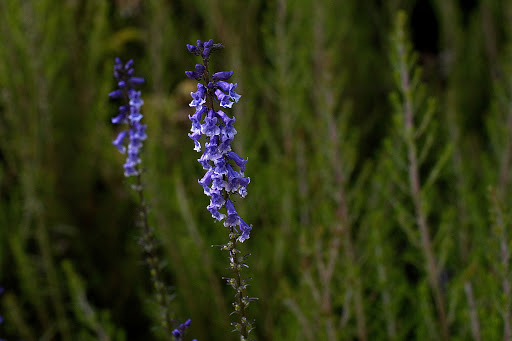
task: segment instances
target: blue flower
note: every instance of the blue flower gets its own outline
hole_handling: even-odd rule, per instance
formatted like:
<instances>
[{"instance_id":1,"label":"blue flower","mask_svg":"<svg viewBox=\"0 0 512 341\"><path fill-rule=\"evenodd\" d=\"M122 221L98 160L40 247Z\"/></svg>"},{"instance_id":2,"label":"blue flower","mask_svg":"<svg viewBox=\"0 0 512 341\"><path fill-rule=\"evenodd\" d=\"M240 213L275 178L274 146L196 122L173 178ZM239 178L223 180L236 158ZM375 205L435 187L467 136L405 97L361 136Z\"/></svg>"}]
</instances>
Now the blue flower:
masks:
<instances>
[{"instance_id":1,"label":"blue flower","mask_svg":"<svg viewBox=\"0 0 512 341\"><path fill-rule=\"evenodd\" d=\"M234 103L230 101L231 97L222 92L220 89L216 89L215 92L216 97L220 103L220 106L223 107L227 108L231 108L233 104Z\"/></svg>"},{"instance_id":2,"label":"blue flower","mask_svg":"<svg viewBox=\"0 0 512 341\"><path fill-rule=\"evenodd\" d=\"M223 90L221 91L228 94L224 94L224 96L228 96L229 99L235 101L233 102L238 102L241 96L235 92L236 86L237 88L237 83L234 84L223 81L218 81L214 83L214 86L218 87L218 89ZM221 96L221 95L216 92L217 97Z\"/></svg>"},{"instance_id":3,"label":"blue flower","mask_svg":"<svg viewBox=\"0 0 512 341\"><path fill-rule=\"evenodd\" d=\"M201 105L205 103L206 90L205 86L199 83L198 82L197 88L199 89L195 92L191 92L191 96L193 99L191 103L189 105L192 107L196 107Z\"/></svg>"},{"instance_id":4,"label":"blue flower","mask_svg":"<svg viewBox=\"0 0 512 341\"><path fill-rule=\"evenodd\" d=\"M238 238L238 241L243 242L247 239L249 239L249 235L251 230L252 230L252 225L248 225L242 218L240 218L240 222L239 227L240 225L241 234Z\"/></svg>"},{"instance_id":5,"label":"blue flower","mask_svg":"<svg viewBox=\"0 0 512 341\"><path fill-rule=\"evenodd\" d=\"M227 80L232 76L234 72L232 71L221 71L223 72L218 72L212 75L212 79L213 81L222 80Z\"/></svg>"},{"instance_id":6,"label":"blue flower","mask_svg":"<svg viewBox=\"0 0 512 341\"><path fill-rule=\"evenodd\" d=\"M124 124L128 125L128 130L122 130L111 143L122 153L127 153L127 158L124 166L124 175L127 177L139 175L140 170L138 166L141 162L140 155L143 145L143 141L147 138L146 131L147 126L140 123L143 116L140 111L140 109L144 103L141 97L141 91L136 91L134 87L144 83L144 79L140 77L134 77L133 60L128 61L125 65L119 58L115 58L114 75L117 81L118 88L109 94L110 98L123 101L123 103L119 108L118 114L110 120L115 124Z\"/></svg>"},{"instance_id":7,"label":"blue flower","mask_svg":"<svg viewBox=\"0 0 512 341\"><path fill-rule=\"evenodd\" d=\"M178 329L174 329L172 332L173 336L178 340L180 340L182 338L182 334Z\"/></svg>"}]
</instances>

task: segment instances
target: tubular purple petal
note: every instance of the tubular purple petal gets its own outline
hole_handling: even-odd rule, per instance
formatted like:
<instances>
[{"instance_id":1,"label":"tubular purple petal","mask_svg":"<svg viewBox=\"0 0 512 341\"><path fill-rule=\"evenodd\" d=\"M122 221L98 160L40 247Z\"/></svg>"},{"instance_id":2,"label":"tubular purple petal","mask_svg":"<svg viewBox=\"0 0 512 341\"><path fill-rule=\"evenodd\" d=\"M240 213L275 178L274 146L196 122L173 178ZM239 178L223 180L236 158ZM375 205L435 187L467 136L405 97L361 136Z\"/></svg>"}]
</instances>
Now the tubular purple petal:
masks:
<instances>
[{"instance_id":1,"label":"tubular purple petal","mask_svg":"<svg viewBox=\"0 0 512 341\"><path fill-rule=\"evenodd\" d=\"M245 165L248 161L249 160L244 159L234 152L228 152L227 154L228 158L229 158L235 162L241 169L242 173L243 171L244 173Z\"/></svg>"},{"instance_id":2,"label":"tubular purple petal","mask_svg":"<svg viewBox=\"0 0 512 341\"><path fill-rule=\"evenodd\" d=\"M198 83L197 88L199 89L195 92L191 92L191 96L193 99L189 106L194 107L200 106L206 102L205 97L206 93L206 89L202 84Z\"/></svg>"},{"instance_id":3,"label":"tubular purple petal","mask_svg":"<svg viewBox=\"0 0 512 341\"><path fill-rule=\"evenodd\" d=\"M128 133L128 131L124 130L126 131L121 131L117 136L115 140L111 143L122 153L125 153L126 149L126 148L123 144L123 142Z\"/></svg>"},{"instance_id":4,"label":"tubular purple petal","mask_svg":"<svg viewBox=\"0 0 512 341\"><path fill-rule=\"evenodd\" d=\"M128 70L133 66L134 62L133 59L131 59L124 65L124 69L127 70Z\"/></svg>"},{"instance_id":5,"label":"tubular purple petal","mask_svg":"<svg viewBox=\"0 0 512 341\"><path fill-rule=\"evenodd\" d=\"M233 75L233 71L221 71L223 72L218 72L212 75L212 80L214 81L223 80L223 81L227 80Z\"/></svg>"},{"instance_id":6,"label":"tubular purple petal","mask_svg":"<svg viewBox=\"0 0 512 341\"><path fill-rule=\"evenodd\" d=\"M227 82L223 81L218 81L214 83L215 86L219 88L223 91L225 92L229 92L231 88L232 83Z\"/></svg>"},{"instance_id":7,"label":"tubular purple petal","mask_svg":"<svg viewBox=\"0 0 512 341\"><path fill-rule=\"evenodd\" d=\"M140 85L144 83L145 81L145 79L141 77L131 77L129 80L129 82L133 85Z\"/></svg>"},{"instance_id":8,"label":"tubular purple petal","mask_svg":"<svg viewBox=\"0 0 512 341\"><path fill-rule=\"evenodd\" d=\"M214 189L220 191L221 191L226 188L227 184L224 178L223 174L215 173L214 171L214 173L212 176L212 189Z\"/></svg>"},{"instance_id":9,"label":"tubular purple petal","mask_svg":"<svg viewBox=\"0 0 512 341\"><path fill-rule=\"evenodd\" d=\"M113 124L126 123L126 114L122 113L119 114L111 119L111 121Z\"/></svg>"},{"instance_id":10,"label":"tubular purple petal","mask_svg":"<svg viewBox=\"0 0 512 341\"><path fill-rule=\"evenodd\" d=\"M210 205L208 206L207 207L208 211L211 213L213 218L219 221L221 221L223 218L224 220L225 215L219 212L217 207Z\"/></svg>"},{"instance_id":11,"label":"tubular purple petal","mask_svg":"<svg viewBox=\"0 0 512 341\"><path fill-rule=\"evenodd\" d=\"M196 64L195 67L196 72L199 72L197 73L202 74L205 70L205 66L201 64Z\"/></svg>"},{"instance_id":12,"label":"tubular purple petal","mask_svg":"<svg viewBox=\"0 0 512 341\"><path fill-rule=\"evenodd\" d=\"M239 98L240 100L241 95L240 95L235 92L236 86L237 88L237 83L233 84L230 84L229 95L234 102L238 102Z\"/></svg>"},{"instance_id":13,"label":"tubular purple petal","mask_svg":"<svg viewBox=\"0 0 512 341\"><path fill-rule=\"evenodd\" d=\"M204 43L204 47L207 48L211 48L213 45L213 39L209 39L208 41Z\"/></svg>"},{"instance_id":14,"label":"tubular purple petal","mask_svg":"<svg viewBox=\"0 0 512 341\"><path fill-rule=\"evenodd\" d=\"M227 95L219 89L216 89L215 92L216 97L220 103L220 106L226 108L231 108L233 104L234 103L230 101L230 97L231 96Z\"/></svg>"},{"instance_id":15,"label":"tubular purple petal","mask_svg":"<svg viewBox=\"0 0 512 341\"><path fill-rule=\"evenodd\" d=\"M122 90L118 89L116 90L115 90L111 92L110 92L108 96L113 99L117 99L122 98L123 94Z\"/></svg>"},{"instance_id":16,"label":"tubular purple petal","mask_svg":"<svg viewBox=\"0 0 512 341\"><path fill-rule=\"evenodd\" d=\"M246 240L250 238L250 232L252 229L252 225L248 225L242 218L239 218L239 225L241 233L242 233L237 240L243 243Z\"/></svg>"},{"instance_id":17,"label":"tubular purple petal","mask_svg":"<svg viewBox=\"0 0 512 341\"><path fill-rule=\"evenodd\" d=\"M206 172L202 179L198 181L202 186L208 186L211 184L213 172L213 169L210 169L210 170Z\"/></svg>"},{"instance_id":18,"label":"tubular purple petal","mask_svg":"<svg viewBox=\"0 0 512 341\"><path fill-rule=\"evenodd\" d=\"M215 168L215 173L218 174L223 174L223 175L228 173L228 171L226 167L227 165L226 161L224 158L220 158L216 160L215 160L214 164Z\"/></svg>"},{"instance_id":19,"label":"tubular purple petal","mask_svg":"<svg viewBox=\"0 0 512 341\"><path fill-rule=\"evenodd\" d=\"M240 224L240 219L232 201L228 198L225 203L227 217L225 221L224 222L224 226L229 227L227 226L231 226L233 227Z\"/></svg>"},{"instance_id":20,"label":"tubular purple petal","mask_svg":"<svg viewBox=\"0 0 512 341\"><path fill-rule=\"evenodd\" d=\"M201 75L198 73L194 71L185 71L186 76L191 79L198 80L202 79L201 78Z\"/></svg>"},{"instance_id":21,"label":"tubular purple petal","mask_svg":"<svg viewBox=\"0 0 512 341\"><path fill-rule=\"evenodd\" d=\"M210 197L211 199L210 204L219 208L220 208L225 204L225 200L220 190L215 189L210 191Z\"/></svg>"}]
</instances>

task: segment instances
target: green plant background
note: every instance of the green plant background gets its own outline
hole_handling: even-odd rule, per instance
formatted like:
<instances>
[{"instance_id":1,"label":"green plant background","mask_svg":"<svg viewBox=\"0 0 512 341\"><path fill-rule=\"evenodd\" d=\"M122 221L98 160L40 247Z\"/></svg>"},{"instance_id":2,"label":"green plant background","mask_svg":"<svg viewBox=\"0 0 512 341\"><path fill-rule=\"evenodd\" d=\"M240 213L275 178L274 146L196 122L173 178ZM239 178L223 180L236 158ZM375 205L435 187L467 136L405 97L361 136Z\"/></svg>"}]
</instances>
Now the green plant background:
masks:
<instances>
[{"instance_id":1,"label":"green plant background","mask_svg":"<svg viewBox=\"0 0 512 341\"><path fill-rule=\"evenodd\" d=\"M226 242L226 230L206 210L208 200L197 181L203 174L189 137L190 93L196 85L183 74L199 61L187 52L185 44L212 38L227 48L213 57L214 70L232 70L242 98L235 108L237 134L233 149L249 159L245 174L251 178L247 197L235 203L241 216L255 227L242 251L251 253L248 273L252 278L249 294L260 299L247 310L256 321L255 340L511 340L512 296L510 285L512 117L512 4L508 1L402 0L384 1L244 0L65 0L0 0L0 284L6 291L0 298L0 337L9 340L165 340L158 328L148 275L137 243L136 199L122 175L123 156L110 144L117 130L109 121L118 109L106 96L115 86L112 71L114 57L135 60L136 74L145 77L143 112L148 134L143 160L147 193L151 206L151 222L160 240L166 276L176 295L171 305L177 319L193 318L189 334L201 341L238 339L230 326L233 290L220 279L228 273L226 255L210 245Z\"/></svg>"}]
</instances>

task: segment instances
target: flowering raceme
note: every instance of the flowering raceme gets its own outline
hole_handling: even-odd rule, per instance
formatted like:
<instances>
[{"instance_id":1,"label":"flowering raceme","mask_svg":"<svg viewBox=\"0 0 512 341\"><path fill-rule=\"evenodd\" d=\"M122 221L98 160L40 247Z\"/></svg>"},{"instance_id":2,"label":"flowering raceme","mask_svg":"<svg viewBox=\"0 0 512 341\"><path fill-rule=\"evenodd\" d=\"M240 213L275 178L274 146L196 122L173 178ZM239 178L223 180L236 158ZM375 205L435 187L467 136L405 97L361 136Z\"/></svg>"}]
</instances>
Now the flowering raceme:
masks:
<instances>
[{"instance_id":1,"label":"flowering raceme","mask_svg":"<svg viewBox=\"0 0 512 341\"><path fill-rule=\"evenodd\" d=\"M204 176L198 181L203 188L205 194L210 197L210 204L206 207L216 221L223 221L224 226L228 228L229 242L224 245L220 245L222 250L229 252L229 263L234 277L223 277L235 291L235 301L233 307L240 320L231 324L240 335L242 341L249 339L249 334L253 328L253 323L248 320L246 314L246 309L250 302L257 299L245 296L249 278L242 278L241 270L248 267L244 262L248 255L240 256L241 251L237 247L237 242L243 242L249 238L252 225L248 225L239 215L236 210L231 196L236 193L242 198L247 195L247 186L250 182L250 178L244 175L247 160L232 151L231 144L237 132L234 126L235 118L231 117L222 110L217 110L213 107L215 102L222 108L232 108L233 104L238 102L241 96L236 93L237 84L228 82L234 71L225 71L214 73L211 78L208 66L210 54L215 51L223 48L222 44L214 44L211 39L205 42L198 40L196 45L187 45L187 50L197 56L201 56L204 64L195 64L195 71L186 71L185 74L190 78L198 81L197 91L191 93L192 100L190 106L196 109L194 114L188 117L192 121L191 131L188 136L194 141L194 149L199 152L202 150L201 139L205 135L204 151L198 161L206 172ZM225 213L221 212L225 207Z\"/></svg>"},{"instance_id":2,"label":"flowering raceme","mask_svg":"<svg viewBox=\"0 0 512 341\"><path fill-rule=\"evenodd\" d=\"M197 108L195 113L189 117L192 123L191 132L189 136L194 142L196 151L200 152L202 147L200 141L203 135L207 137L204 147L204 151L199 161L206 173L199 182L203 187L205 194L210 197L210 203L207 207L213 218L219 221L224 220L224 226L229 227L239 226L240 231L238 241L242 242L249 238L252 227L240 218L235 209L233 203L230 199L230 195L236 193L242 197L246 196L250 178L244 176L245 165L248 161L232 151L231 144L236 133L234 126L235 119L228 116L224 111L212 108L214 100L223 108L232 108L233 104L238 102L241 96L235 92L237 85L226 81L233 75L233 71L226 71L214 73L210 78L208 71L208 61L211 52L223 47L219 44L213 44L212 39L204 43L198 40L196 45L187 45L188 50L192 53L203 58L203 64L197 64L194 71L186 71L185 74L190 78L199 81L196 92L191 93L192 100L189 106ZM226 214L220 212L222 207L226 207ZM234 165L240 169L235 171Z\"/></svg>"},{"instance_id":3,"label":"flowering raceme","mask_svg":"<svg viewBox=\"0 0 512 341\"><path fill-rule=\"evenodd\" d=\"M128 61L125 65L119 58L115 58L114 75L117 81L118 88L110 93L109 97L113 99L119 99L123 102L119 109L118 115L111 119L113 124L128 124L128 130L124 130L120 132L112 143L116 146L121 153L127 153L127 158L124 167L124 175L127 177L139 175L138 165L141 163L140 154L143 145L143 141L147 138L146 131L146 125L141 124L141 120L143 116L140 112L140 108L144 103L141 97L141 92L134 89L135 86L144 83L144 79L139 77L134 77L133 60ZM128 137L128 146L125 142Z\"/></svg>"}]
</instances>

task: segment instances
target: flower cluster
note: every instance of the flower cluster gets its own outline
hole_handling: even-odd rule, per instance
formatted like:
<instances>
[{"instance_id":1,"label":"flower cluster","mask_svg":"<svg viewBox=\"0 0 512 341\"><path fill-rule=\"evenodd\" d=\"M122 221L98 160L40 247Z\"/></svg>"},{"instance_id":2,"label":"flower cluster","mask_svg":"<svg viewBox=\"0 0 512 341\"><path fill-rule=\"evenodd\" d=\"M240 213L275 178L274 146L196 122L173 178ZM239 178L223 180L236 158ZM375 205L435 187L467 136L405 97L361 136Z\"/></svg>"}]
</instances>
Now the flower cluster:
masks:
<instances>
[{"instance_id":1,"label":"flower cluster","mask_svg":"<svg viewBox=\"0 0 512 341\"><path fill-rule=\"evenodd\" d=\"M119 114L112 119L112 123L117 124L127 124L129 128L120 132L112 143L116 146L121 153L127 152L127 158L124 167L124 175L127 177L139 175L138 163L141 164L140 153L143 145L143 141L147 138L146 131L146 125L141 124L141 120L143 116L139 111L144 102L141 97L141 92L134 89L137 86L144 83L144 79L139 77L134 77L133 60L129 60L125 65L119 58L115 58L114 75L117 81L118 88L110 93L109 97L113 99L119 99L123 102L119 109ZM125 141L128 137L129 141L127 147Z\"/></svg>"},{"instance_id":2,"label":"flower cluster","mask_svg":"<svg viewBox=\"0 0 512 341\"><path fill-rule=\"evenodd\" d=\"M176 341L182 341L185 334L185 331L190 327L191 323L191 319L188 319L183 323L178 326L178 328L174 329L172 332L172 334ZM193 339L192 341L197 341L197 339Z\"/></svg>"},{"instance_id":3,"label":"flower cluster","mask_svg":"<svg viewBox=\"0 0 512 341\"><path fill-rule=\"evenodd\" d=\"M231 118L223 110L214 110L213 103L217 102L221 108L230 108L242 97L235 92L237 84L227 82L232 75L234 71L224 71L215 73L210 77L208 67L209 56L214 51L224 47L219 44L214 44L211 39L206 42L197 41L197 45L187 45L188 51L203 58L203 64L197 64L194 71L185 71L187 77L199 81L196 92L191 93L192 100L189 106L197 108L195 113L189 118L193 124L189 136L194 142L196 151L201 151L200 139L205 134L206 140L204 151L199 161L206 173L199 182L203 187L205 194L210 197L210 203L207 208L215 219L219 221L224 220L224 226L234 228L239 227L241 231L237 241L243 242L248 238L252 228L238 214L230 197L232 193L238 193L241 197L245 197L247 193L246 186L250 183L250 178L244 176L245 166L247 161L231 150L231 146L234 136L237 132L234 127L235 117ZM222 207L226 207L226 214L219 211ZM233 168L233 163L238 167L238 171Z\"/></svg>"}]
</instances>

